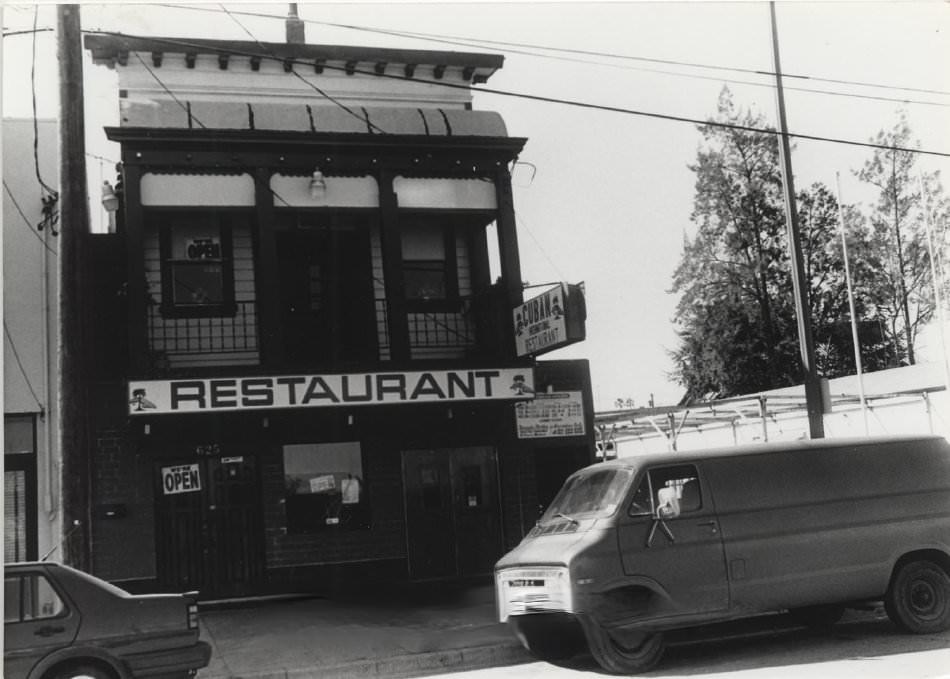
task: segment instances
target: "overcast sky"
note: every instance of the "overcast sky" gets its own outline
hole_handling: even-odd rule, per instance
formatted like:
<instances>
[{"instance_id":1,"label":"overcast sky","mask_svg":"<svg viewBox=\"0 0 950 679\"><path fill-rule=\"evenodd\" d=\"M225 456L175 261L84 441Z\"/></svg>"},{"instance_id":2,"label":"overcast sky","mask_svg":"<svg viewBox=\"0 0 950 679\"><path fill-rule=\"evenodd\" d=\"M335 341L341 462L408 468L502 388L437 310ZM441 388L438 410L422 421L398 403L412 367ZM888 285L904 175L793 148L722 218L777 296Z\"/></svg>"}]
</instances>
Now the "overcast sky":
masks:
<instances>
[{"instance_id":1,"label":"overcast sky","mask_svg":"<svg viewBox=\"0 0 950 679\"><path fill-rule=\"evenodd\" d=\"M590 358L597 409L611 408L616 398L632 398L638 406L646 405L652 393L658 406L677 402L683 390L671 382L668 352L676 346L673 318L676 299L667 292L690 224L695 178L688 166L695 161L700 138L694 124L482 92L475 95L475 108L501 112L511 135L528 139L513 177L523 278L533 284L561 281L586 283L588 306L588 339L544 358ZM485 88L690 119L712 117L721 87L728 85L740 106L753 108L773 123L777 120L768 2L752 2L361 3L300 3L308 42L499 53L506 63ZM789 129L796 133L860 142L893 125L903 107L922 149L950 154L950 4L938 2L779 2L776 6ZM249 40L246 29L263 42L284 41L283 19L247 16L246 12L285 16L287 3L225 3L243 27L216 4L166 5L83 3L83 28L147 35ZM844 202L868 202L872 197L852 175L871 154L870 148L800 139L792 155L797 189L819 180L833 189L839 171ZM105 141L101 126L117 124L115 74L85 63L88 152L113 161L119 150ZM3 112L6 117L31 117L30 76L32 37L25 35L4 38ZM41 117L57 116L55 38L50 31L36 35L36 106ZM4 32L33 28L34 5L6 4L3 11ZM919 167L943 172L945 186L950 173L949 157L924 155ZM113 174L110 162L93 160L89 174L92 187ZM54 7L39 6L38 27L54 26Z\"/></svg>"}]
</instances>

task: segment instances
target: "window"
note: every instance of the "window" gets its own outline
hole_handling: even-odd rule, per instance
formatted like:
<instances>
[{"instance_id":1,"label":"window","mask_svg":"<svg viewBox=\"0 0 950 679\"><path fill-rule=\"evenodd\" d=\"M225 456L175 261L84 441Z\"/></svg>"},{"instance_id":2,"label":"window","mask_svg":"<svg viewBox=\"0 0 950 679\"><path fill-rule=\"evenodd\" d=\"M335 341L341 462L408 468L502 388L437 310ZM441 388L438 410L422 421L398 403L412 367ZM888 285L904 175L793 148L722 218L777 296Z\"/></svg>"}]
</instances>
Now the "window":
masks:
<instances>
[{"instance_id":1,"label":"window","mask_svg":"<svg viewBox=\"0 0 950 679\"><path fill-rule=\"evenodd\" d=\"M333 529L360 529L369 527L369 511L362 471L362 458L360 442L329 443L284 445L283 451L287 529L289 533L309 533Z\"/></svg>"},{"instance_id":2,"label":"window","mask_svg":"<svg viewBox=\"0 0 950 679\"><path fill-rule=\"evenodd\" d=\"M628 487L631 473L625 469L603 469L590 472L582 472L569 477L539 521L543 524L555 519L560 515L575 518L581 515L591 515L608 516L614 512Z\"/></svg>"},{"instance_id":3,"label":"window","mask_svg":"<svg viewBox=\"0 0 950 679\"><path fill-rule=\"evenodd\" d=\"M231 315L235 314L233 259L231 226L224 214L209 212L163 213L154 217L160 224L160 241L162 261L162 313L167 316L190 317Z\"/></svg>"},{"instance_id":4,"label":"window","mask_svg":"<svg viewBox=\"0 0 950 679\"><path fill-rule=\"evenodd\" d=\"M702 508L702 499L697 470L694 465L677 465L675 466L652 469L643 478L634 495L629 512L632 515L652 513L661 505L660 491L665 490L662 494L667 501L672 500L678 508L678 514L696 511Z\"/></svg>"},{"instance_id":5,"label":"window","mask_svg":"<svg viewBox=\"0 0 950 679\"><path fill-rule=\"evenodd\" d=\"M60 616L65 610L65 605L46 577L37 573L5 577L4 604L5 611L4 622L21 622Z\"/></svg>"},{"instance_id":6,"label":"window","mask_svg":"<svg viewBox=\"0 0 950 679\"><path fill-rule=\"evenodd\" d=\"M434 223L417 222L402 230L402 253L405 296L409 303L423 306L442 303L456 303L459 295L454 237L454 230Z\"/></svg>"}]
</instances>

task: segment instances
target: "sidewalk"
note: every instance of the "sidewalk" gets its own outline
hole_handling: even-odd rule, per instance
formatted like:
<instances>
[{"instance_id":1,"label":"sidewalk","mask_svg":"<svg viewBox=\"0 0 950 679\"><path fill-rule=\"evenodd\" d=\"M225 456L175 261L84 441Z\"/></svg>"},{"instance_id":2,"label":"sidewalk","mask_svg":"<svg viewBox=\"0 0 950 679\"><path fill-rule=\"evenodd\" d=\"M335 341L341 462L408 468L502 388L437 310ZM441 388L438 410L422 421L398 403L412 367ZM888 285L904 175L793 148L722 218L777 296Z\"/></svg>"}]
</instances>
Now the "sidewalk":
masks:
<instances>
[{"instance_id":1,"label":"sidewalk","mask_svg":"<svg viewBox=\"0 0 950 679\"><path fill-rule=\"evenodd\" d=\"M497 622L492 584L472 586L420 585L342 593L328 598L303 598L249 601L239 605L203 604L200 610L201 638L213 645L210 665L199 672L197 679L217 679L239 677L246 679L380 677L404 677L521 663L533 660L506 625Z\"/></svg>"}]
</instances>

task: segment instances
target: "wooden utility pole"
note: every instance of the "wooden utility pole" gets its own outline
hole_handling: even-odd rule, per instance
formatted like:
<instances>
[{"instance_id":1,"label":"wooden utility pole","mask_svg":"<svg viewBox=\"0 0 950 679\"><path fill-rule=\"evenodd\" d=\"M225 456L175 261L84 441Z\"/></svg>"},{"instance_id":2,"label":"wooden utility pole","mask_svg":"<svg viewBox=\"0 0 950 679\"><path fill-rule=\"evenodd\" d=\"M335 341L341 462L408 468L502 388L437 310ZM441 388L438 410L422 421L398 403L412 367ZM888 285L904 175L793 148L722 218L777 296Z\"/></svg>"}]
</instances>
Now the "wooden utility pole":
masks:
<instances>
[{"instance_id":1,"label":"wooden utility pole","mask_svg":"<svg viewBox=\"0 0 950 679\"><path fill-rule=\"evenodd\" d=\"M60 254L60 390L63 526L62 560L84 571L91 570L90 493L90 441L88 427L87 335L85 313L88 302L87 266L86 262L89 227L84 142L84 107L80 9L79 5L58 5L57 10L57 44L60 84Z\"/></svg>"},{"instance_id":2,"label":"wooden utility pole","mask_svg":"<svg viewBox=\"0 0 950 679\"><path fill-rule=\"evenodd\" d=\"M780 131L780 153L785 202L785 213L789 246L801 358L803 367L805 392L810 435L812 439L824 437L823 418L823 401L820 378L817 371L807 292L804 283L805 277L791 160L781 72L775 5L774 0L770 4L773 51Z\"/></svg>"}]
</instances>

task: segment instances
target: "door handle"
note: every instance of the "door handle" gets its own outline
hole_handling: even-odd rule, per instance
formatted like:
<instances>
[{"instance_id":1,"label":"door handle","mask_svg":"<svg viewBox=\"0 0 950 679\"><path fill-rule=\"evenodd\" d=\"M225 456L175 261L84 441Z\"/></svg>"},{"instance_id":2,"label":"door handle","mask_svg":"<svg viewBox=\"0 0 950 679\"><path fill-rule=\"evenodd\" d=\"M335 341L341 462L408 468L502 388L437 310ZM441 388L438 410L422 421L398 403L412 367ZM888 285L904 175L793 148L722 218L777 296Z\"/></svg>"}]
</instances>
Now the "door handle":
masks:
<instances>
[{"instance_id":1,"label":"door handle","mask_svg":"<svg viewBox=\"0 0 950 679\"><path fill-rule=\"evenodd\" d=\"M717 533L717 521L707 521L705 522L701 522L696 525L702 527L706 527L710 528L712 533Z\"/></svg>"},{"instance_id":2,"label":"door handle","mask_svg":"<svg viewBox=\"0 0 950 679\"><path fill-rule=\"evenodd\" d=\"M58 634L65 632L65 628L61 626L45 626L38 629L35 633L35 635L46 637L52 636Z\"/></svg>"}]
</instances>

